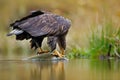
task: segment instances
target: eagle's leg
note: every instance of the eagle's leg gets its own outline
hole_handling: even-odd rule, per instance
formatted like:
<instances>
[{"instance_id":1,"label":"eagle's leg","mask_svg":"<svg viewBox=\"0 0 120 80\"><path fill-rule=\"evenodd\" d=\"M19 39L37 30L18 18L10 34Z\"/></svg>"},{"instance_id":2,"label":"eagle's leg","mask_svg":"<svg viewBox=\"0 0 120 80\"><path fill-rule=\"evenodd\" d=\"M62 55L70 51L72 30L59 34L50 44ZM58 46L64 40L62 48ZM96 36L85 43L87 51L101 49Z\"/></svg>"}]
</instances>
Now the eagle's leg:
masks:
<instances>
[{"instance_id":1,"label":"eagle's leg","mask_svg":"<svg viewBox=\"0 0 120 80\"><path fill-rule=\"evenodd\" d=\"M51 49L51 52L53 56L61 57L62 58L63 57L62 54L59 53L56 49L57 37L56 37L50 36L52 37L48 37L48 44Z\"/></svg>"},{"instance_id":2,"label":"eagle's leg","mask_svg":"<svg viewBox=\"0 0 120 80\"><path fill-rule=\"evenodd\" d=\"M30 41L31 45L31 49L32 48L36 47L34 48L38 50L37 54L48 53L50 51L45 50L44 51L41 47L42 42L44 38L42 37L38 37L40 38L34 38Z\"/></svg>"},{"instance_id":3,"label":"eagle's leg","mask_svg":"<svg viewBox=\"0 0 120 80\"><path fill-rule=\"evenodd\" d=\"M66 34L58 37L58 43L62 56L66 55L65 54L66 44L66 37L65 39L66 35Z\"/></svg>"},{"instance_id":4,"label":"eagle's leg","mask_svg":"<svg viewBox=\"0 0 120 80\"><path fill-rule=\"evenodd\" d=\"M60 49L62 56L66 55L65 54L65 48L64 50L61 46Z\"/></svg>"}]
</instances>

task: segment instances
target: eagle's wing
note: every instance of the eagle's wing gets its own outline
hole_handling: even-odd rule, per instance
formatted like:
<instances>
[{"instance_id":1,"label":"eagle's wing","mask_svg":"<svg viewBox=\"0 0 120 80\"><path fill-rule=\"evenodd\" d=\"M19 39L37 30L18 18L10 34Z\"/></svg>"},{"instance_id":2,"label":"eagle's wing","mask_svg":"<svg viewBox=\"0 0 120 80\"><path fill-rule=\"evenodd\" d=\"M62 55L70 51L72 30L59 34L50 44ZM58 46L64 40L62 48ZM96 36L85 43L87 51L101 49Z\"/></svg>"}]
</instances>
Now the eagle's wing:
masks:
<instances>
[{"instance_id":1,"label":"eagle's wing","mask_svg":"<svg viewBox=\"0 0 120 80\"><path fill-rule=\"evenodd\" d=\"M52 35L57 35L61 33L62 30L64 32L68 30L70 26L70 22L66 19L60 16L53 14L41 14L43 15L36 16L25 20L21 21L17 24L17 28L18 27L24 31L35 37L37 36Z\"/></svg>"}]
</instances>

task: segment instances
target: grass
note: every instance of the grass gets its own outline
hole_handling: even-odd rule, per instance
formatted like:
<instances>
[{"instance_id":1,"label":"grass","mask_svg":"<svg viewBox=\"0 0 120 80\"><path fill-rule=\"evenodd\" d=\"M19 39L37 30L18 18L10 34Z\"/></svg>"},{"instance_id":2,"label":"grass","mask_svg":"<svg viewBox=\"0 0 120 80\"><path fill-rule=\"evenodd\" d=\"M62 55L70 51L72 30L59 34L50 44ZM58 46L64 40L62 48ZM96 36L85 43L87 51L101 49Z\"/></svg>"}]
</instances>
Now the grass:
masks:
<instances>
[{"instance_id":1,"label":"grass","mask_svg":"<svg viewBox=\"0 0 120 80\"><path fill-rule=\"evenodd\" d=\"M115 27L114 28L111 22L107 23L106 23L102 26L100 26L101 28L101 30L99 30L99 25L97 28L97 30L93 31L92 30L92 34L90 38L89 45L90 43L89 50L91 52L89 52L93 58L101 55L105 56L108 55L110 46L112 46L111 51L110 49L110 54L111 56L115 56L114 47L115 45L117 49L118 48L120 48L116 46L116 45L117 38L119 40L120 39L119 35L120 37L119 31L120 31L119 27L117 30ZM120 44L120 43L117 43L118 44Z\"/></svg>"},{"instance_id":2,"label":"grass","mask_svg":"<svg viewBox=\"0 0 120 80\"><path fill-rule=\"evenodd\" d=\"M88 40L89 38L89 46L86 48L75 47L72 49L70 51L68 55L69 58L98 58L102 56L104 57L109 56L118 56L119 58L120 52L120 27L114 27L112 23L113 22L107 22L101 25L97 25L99 26L93 28L92 26L91 28L90 33ZM115 54L117 53L118 55Z\"/></svg>"}]
</instances>

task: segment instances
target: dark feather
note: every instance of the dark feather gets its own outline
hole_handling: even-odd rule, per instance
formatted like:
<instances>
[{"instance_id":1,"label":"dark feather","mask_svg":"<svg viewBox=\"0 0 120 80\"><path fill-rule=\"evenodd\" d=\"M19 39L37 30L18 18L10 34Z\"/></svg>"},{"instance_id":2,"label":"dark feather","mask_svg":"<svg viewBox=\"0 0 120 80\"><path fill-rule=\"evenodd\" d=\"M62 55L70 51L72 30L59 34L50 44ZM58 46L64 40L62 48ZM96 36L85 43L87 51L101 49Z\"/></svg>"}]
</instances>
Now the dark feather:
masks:
<instances>
[{"instance_id":1,"label":"dark feather","mask_svg":"<svg viewBox=\"0 0 120 80\"><path fill-rule=\"evenodd\" d=\"M26 40L31 38L31 35L26 32L21 33L23 34L16 35L16 40L22 40L26 39Z\"/></svg>"},{"instance_id":2,"label":"dark feather","mask_svg":"<svg viewBox=\"0 0 120 80\"><path fill-rule=\"evenodd\" d=\"M39 36L41 37L32 37L31 42L30 40L31 46L31 50L32 48L37 49L37 47L41 47L42 46L42 42L44 38L44 36Z\"/></svg>"},{"instance_id":3,"label":"dark feather","mask_svg":"<svg viewBox=\"0 0 120 80\"><path fill-rule=\"evenodd\" d=\"M14 26L12 27L23 29L21 30L25 31L30 34L30 35L35 37L40 36L46 35L47 36L56 35L60 35L67 31L68 31L68 30L70 26L70 22L69 20L57 15L50 13L43 13L41 11L37 11L19 20L15 21L15 23L12 23L11 26ZM42 13L42 15L40 14Z\"/></svg>"},{"instance_id":4,"label":"dark feather","mask_svg":"<svg viewBox=\"0 0 120 80\"><path fill-rule=\"evenodd\" d=\"M37 47L37 46L33 39L32 38L30 42L31 44L30 45L32 50L34 48L36 51Z\"/></svg>"}]
</instances>

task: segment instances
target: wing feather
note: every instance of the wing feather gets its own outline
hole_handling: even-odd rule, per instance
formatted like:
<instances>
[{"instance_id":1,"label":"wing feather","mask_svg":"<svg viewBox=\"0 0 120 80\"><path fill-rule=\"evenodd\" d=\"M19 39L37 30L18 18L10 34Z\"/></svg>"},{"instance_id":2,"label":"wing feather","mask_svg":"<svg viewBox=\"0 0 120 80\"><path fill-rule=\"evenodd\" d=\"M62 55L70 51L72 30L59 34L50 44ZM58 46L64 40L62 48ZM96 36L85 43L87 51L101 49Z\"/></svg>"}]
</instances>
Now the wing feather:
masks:
<instances>
[{"instance_id":1,"label":"wing feather","mask_svg":"<svg viewBox=\"0 0 120 80\"><path fill-rule=\"evenodd\" d=\"M60 16L53 14L41 14L43 15L36 16L32 18L25 20L18 25L18 27L27 32L31 35L35 37L37 36L50 35L54 35L52 34L56 35L61 33L60 32L61 28L64 24L66 28L63 28L67 30L68 30L70 25L68 25L69 23L67 20Z\"/></svg>"}]
</instances>

